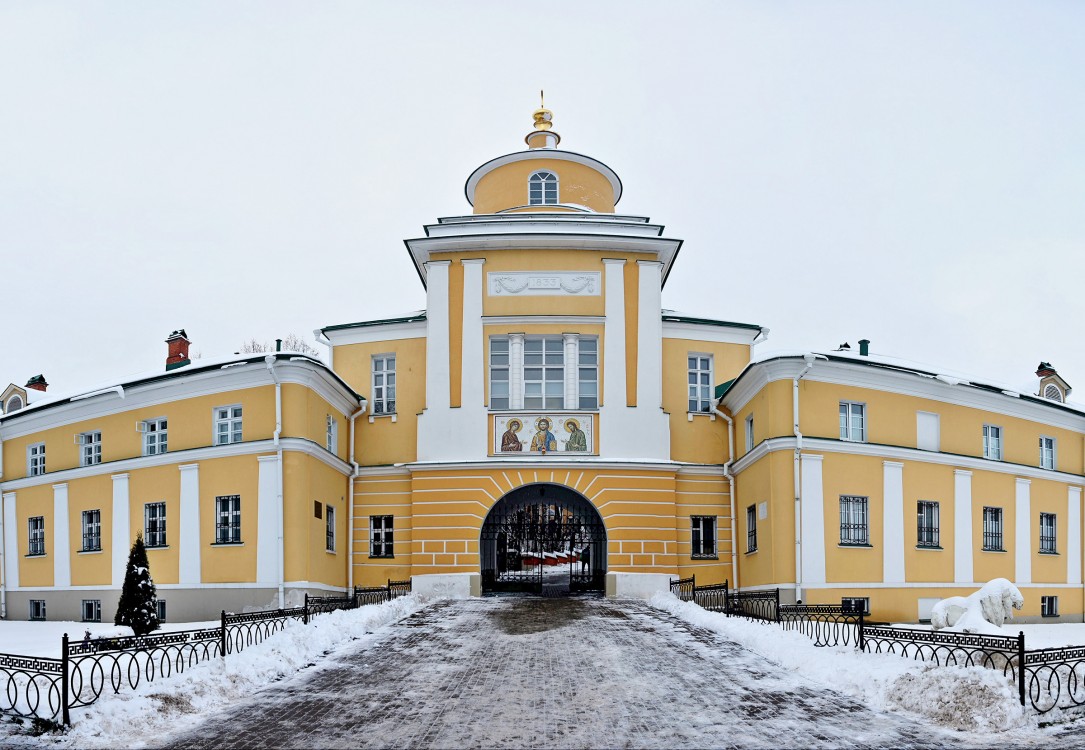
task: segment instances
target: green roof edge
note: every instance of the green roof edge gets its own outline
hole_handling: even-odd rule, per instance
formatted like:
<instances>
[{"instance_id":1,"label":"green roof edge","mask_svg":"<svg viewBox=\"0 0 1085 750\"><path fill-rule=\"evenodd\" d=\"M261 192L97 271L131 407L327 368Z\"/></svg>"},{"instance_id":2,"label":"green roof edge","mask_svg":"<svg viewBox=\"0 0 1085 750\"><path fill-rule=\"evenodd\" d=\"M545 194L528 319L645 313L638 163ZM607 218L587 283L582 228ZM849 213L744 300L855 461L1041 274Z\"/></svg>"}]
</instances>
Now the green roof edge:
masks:
<instances>
[{"instance_id":1,"label":"green roof edge","mask_svg":"<svg viewBox=\"0 0 1085 750\"><path fill-rule=\"evenodd\" d=\"M393 318L357 322L353 323L331 325L319 329L323 332L349 329L354 328L387 325L398 323L417 322L426 320L426 312L424 311L416 315Z\"/></svg>"},{"instance_id":2,"label":"green roof edge","mask_svg":"<svg viewBox=\"0 0 1085 750\"><path fill-rule=\"evenodd\" d=\"M699 324L721 327L733 327L751 330L763 330L763 326L756 324L741 323L737 322L694 317L664 313L661 319L665 321Z\"/></svg>"}]
</instances>

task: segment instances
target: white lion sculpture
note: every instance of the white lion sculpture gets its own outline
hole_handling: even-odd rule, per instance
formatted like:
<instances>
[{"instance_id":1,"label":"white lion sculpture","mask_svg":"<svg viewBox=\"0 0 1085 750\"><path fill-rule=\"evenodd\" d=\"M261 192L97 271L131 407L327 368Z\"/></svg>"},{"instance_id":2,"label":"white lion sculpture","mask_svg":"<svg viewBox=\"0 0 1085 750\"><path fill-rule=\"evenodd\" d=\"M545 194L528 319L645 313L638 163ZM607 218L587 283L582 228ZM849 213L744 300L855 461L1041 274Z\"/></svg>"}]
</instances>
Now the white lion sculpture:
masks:
<instances>
[{"instance_id":1,"label":"white lion sculpture","mask_svg":"<svg viewBox=\"0 0 1085 750\"><path fill-rule=\"evenodd\" d=\"M931 614L931 623L934 630L949 628L966 633L993 632L1013 617L1012 610L1023 608L1023 596L1017 587L1007 579L997 578L984 584L981 589L966 597L955 596L940 601L933 608Z\"/></svg>"}]
</instances>

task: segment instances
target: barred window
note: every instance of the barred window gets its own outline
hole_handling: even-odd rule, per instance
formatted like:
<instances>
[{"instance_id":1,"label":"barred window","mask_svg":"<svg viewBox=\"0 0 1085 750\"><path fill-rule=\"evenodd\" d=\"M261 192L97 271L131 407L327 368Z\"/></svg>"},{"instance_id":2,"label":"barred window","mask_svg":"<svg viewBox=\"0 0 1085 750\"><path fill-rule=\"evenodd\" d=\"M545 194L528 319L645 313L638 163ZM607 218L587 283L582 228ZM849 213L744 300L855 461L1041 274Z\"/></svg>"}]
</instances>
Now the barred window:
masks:
<instances>
[{"instance_id":1,"label":"barred window","mask_svg":"<svg viewBox=\"0 0 1085 750\"><path fill-rule=\"evenodd\" d=\"M940 547L939 526L939 503L932 501L917 501L917 546L935 548Z\"/></svg>"},{"instance_id":2,"label":"barred window","mask_svg":"<svg viewBox=\"0 0 1085 750\"><path fill-rule=\"evenodd\" d=\"M329 503L326 508L325 518L326 524L326 550L330 552L335 552L335 510Z\"/></svg>"},{"instance_id":3,"label":"barred window","mask_svg":"<svg viewBox=\"0 0 1085 750\"><path fill-rule=\"evenodd\" d=\"M28 555L44 555L46 551L45 546L45 528L43 516L28 518Z\"/></svg>"},{"instance_id":4,"label":"barred window","mask_svg":"<svg viewBox=\"0 0 1085 750\"><path fill-rule=\"evenodd\" d=\"M240 532L241 527L240 518L240 496L236 495L216 497L216 543L220 544L241 543Z\"/></svg>"},{"instance_id":5,"label":"barred window","mask_svg":"<svg viewBox=\"0 0 1085 750\"><path fill-rule=\"evenodd\" d=\"M145 527L144 534L147 547L163 547L167 545L166 524L166 507L164 501L145 504Z\"/></svg>"},{"instance_id":6,"label":"barred window","mask_svg":"<svg viewBox=\"0 0 1085 750\"><path fill-rule=\"evenodd\" d=\"M1054 554L1057 552L1056 545L1056 515L1052 513L1040 513L1040 539L1039 552L1043 553Z\"/></svg>"},{"instance_id":7,"label":"barred window","mask_svg":"<svg viewBox=\"0 0 1085 750\"><path fill-rule=\"evenodd\" d=\"M868 510L868 497L841 495L840 500L840 545L869 545Z\"/></svg>"},{"instance_id":8,"label":"barred window","mask_svg":"<svg viewBox=\"0 0 1085 750\"><path fill-rule=\"evenodd\" d=\"M370 557L394 557L393 516L370 516L371 537Z\"/></svg>"},{"instance_id":9,"label":"barred window","mask_svg":"<svg viewBox=\"0 0 1085 750\"><path fill-rule=\"evenodd\" d=\"M1003 551L1003 509L999 507L983 507L983 528L982 549L988 551Z\"/></svg>"},{"instance_id":10,"label":"barred window","mask_svg":"<svg viewBox=\"0 0 1085 750\"><path fill-rule=\"evenodd\" d=\"M46 620L46 605L45 600L35 599L31 599L29 602L29 620Z\"/></svg>"},{"instance_id":11,"label":"barred window","mask_svg":"<svg viewBox=\"0 0 1085 750\"><path fill-rule=\"evenodd\" d=\"M94 600L82 600L82 622L101 622L101 601L96 599Z\"/></svg>"},{"instance_id":12,"label":"barred window","mask_svg":"<svg viewBox=\"0 0 1085 750\"><path fill-rule=\"evenodd\" d=\"M1058 596L1041 596L1041 617L1058 617Z\"/></svg>"},{"instance_id":13,"label":"barred window","mask_svg":"<svg viewBox=\"0 0 1085 750\"><path fill-rule=\"evenodd\" d=\"M841 604L843 612L855 614L860 613L866 615L870 614L870 602L869 597L842 597Z\"/></svg>"},{"instance_id":14,"label":"barred window","mask_svg":"<svg viewBox=\"0 0 1085 750\"><path fill-rule=\"evenodd\" d=\"M97 551L101 550L101 527L100 510L90 510L82 512L82 551Z\"/></svg>"},{"instance_id":15,"label":"barred window","mask_svg":"<svg viewBox=\"0 0 1085 750\"><path fill-rule=\"evenodd\" d=\"M746 511L747 529L747 552L753 552L757 550L757 524L756 505L749 505Z\"/></svg>"}]
</instances>

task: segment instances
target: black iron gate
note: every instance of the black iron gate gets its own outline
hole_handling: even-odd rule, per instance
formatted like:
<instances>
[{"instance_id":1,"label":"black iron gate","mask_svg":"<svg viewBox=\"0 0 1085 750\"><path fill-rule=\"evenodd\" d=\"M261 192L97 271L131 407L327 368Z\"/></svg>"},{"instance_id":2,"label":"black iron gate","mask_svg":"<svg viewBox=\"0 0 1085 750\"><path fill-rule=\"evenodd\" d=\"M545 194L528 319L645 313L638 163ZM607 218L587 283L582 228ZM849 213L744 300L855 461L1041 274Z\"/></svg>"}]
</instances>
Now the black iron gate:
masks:
<instances>
[{"instance_id":1,"label":"black iron gate","mask_svg":"<svg viewBox=\"0 0 1085 750\"><path fill-rule=\"evenodd\" d=\"M508 494L493 507L484 522L480 537L482 587L484 592L522 592L546 595L603 591L605 586L606 560L606 532L602 519L592 504L574 491L558 485L538 484L522 487Z\"/></svg>"}]
</instances>

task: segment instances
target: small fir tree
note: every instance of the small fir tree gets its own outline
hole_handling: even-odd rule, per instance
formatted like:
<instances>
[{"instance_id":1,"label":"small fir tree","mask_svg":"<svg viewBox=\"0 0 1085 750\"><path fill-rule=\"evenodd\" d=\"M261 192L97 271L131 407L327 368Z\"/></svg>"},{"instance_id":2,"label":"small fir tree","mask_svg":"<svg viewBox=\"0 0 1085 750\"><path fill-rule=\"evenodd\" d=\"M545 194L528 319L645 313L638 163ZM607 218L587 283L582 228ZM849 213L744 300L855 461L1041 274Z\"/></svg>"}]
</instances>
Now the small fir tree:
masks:
<instances>
[{"instance_id":1,"label":"small fir tree","mask_svg":"<svg viewBox=\"0 0 1085 750\"><path fill-rule=\"evenodd\" d=\"M145 635L159 628L160 624L158 619L156 587L150 575L148 559L141 532L139 532L130 551L125 577L115 619L115 625L122 625L131 627L137 636Z\"/></svg>"}]
</instances>

